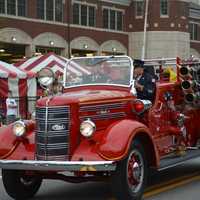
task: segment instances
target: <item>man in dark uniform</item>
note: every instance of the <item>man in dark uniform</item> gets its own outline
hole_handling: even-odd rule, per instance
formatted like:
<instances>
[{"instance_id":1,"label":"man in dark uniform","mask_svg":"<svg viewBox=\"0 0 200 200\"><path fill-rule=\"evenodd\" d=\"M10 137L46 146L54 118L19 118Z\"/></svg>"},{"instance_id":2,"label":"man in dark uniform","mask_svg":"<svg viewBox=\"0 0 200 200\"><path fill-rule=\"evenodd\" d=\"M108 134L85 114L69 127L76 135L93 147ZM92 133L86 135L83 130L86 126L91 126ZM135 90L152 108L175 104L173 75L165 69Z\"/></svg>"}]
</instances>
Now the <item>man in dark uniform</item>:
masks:
<instances>
[{"instance_id":1,"label":"man in dark uniform","mask_svg":"<svg viewBox=\"0 0 200 200\"><path fill-rule=\"evenodd\" d=\"M137 97L140 99L148 100L152 101L154 99L155 89L155 79L152 75L145 71L144 66L144 62L140 60L135 60L134 63L134 77L136 81L135 83L135 87L137 91Z\"/></svg>"}]
</instances>

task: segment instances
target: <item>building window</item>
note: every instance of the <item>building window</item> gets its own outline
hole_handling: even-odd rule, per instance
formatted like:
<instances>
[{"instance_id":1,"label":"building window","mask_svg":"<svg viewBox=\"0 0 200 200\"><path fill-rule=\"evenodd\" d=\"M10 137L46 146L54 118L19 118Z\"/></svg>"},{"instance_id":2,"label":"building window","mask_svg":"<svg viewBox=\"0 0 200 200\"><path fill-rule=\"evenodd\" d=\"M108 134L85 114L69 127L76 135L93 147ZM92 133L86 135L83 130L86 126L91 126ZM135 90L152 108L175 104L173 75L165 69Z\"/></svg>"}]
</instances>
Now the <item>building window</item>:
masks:
<instances>
[{"instance_id":1,"label":"building window","mask_svg":"<svg viewBox=\"0 0 200 200\"><path fill-rule=\"evenodd\" d=\"M55 21L62 22L63 20L63 0L37 0L37 18L51 21Z\"/></svg>"},{"instance_id":2,"label":"building window","mask_svg":"<svg viewBox=\"0 0 200 200\"><path fill-rule=\"evenodd\" d=\"M143 17L144 13L144 1L142 0L138 1L136 1L136 6L135 7L136 9L135 14L136 12L136 17Z\"/></svg>"},{"instance_id":3,"label":"building window","mask_svg":"<svg viewBox=\"0 0 200 200\"><path fill-rule=\"evenodd\" d=\"M180 11L180 15L181 17L185 17L189 16L189 8L187 4L188 3L184 3L183 1L182 6L181 5L178 11L179 13Z\"/></svg>"},{"instance_id":4,"label":"building window","mask_svg":"<svg viewBox=\"0 0 200 200\"><path fill-rule=\"evenodd\" d=\"M60 23L63 19L63 1L62 0L59 0L55 1L55 21L60 21Z\"/></svg>"},{"instance_id":5,"label":"building window","mask_svg":"<svg viewBox=\"0 0 200 200\"><path fill-rule=\"evenodd\" d=\"M53 9L54 5L54 1L52 0L47 0L46 3L46 20L53 21L54 19L54 7Z\"/></svg>"},{"instance_id":6,"label":"building window","mask_svg":"<svg viewBox=\"0 0 200 200\"><path fill-rule=\"evenodd\" d=\"M104 9L103 12L103 28L104 28L108 29L109 27L109 10L108 9Z\"/></svg>"},{"instance_id":7,"label":"building window","mask_svg":"<svg viewBox=\"0 0 200 200\"><path fill-rule=\"evenodd\" d=\"M198 40L198 24L192 23L191 22L189 26L190 32L190 39L193 40Z\"/></svg>"},{"instance_id":8,"label":"building window","mask_svg":"<svg viewBox=\"0 0 200 200\"><path fill-rule=\"evenodd\" d=\"M163 16L169 16L169 4L168 0L160 0L160 15Z\"/></svg>"},{"instance_id":9,"label":"building window","mask_svg":"<svg viewBox=\"0 0 200 200\"><path fill-rule=\"evenodd\" d=\"M26 0L18 0L18 16L26 16L26 8L25 10L26 6Z\"/></svg>"},{"instance_id":10,"label":"building window","mask_svg":"<svg viewBox=\"0 0 200 200\"><path fill-rule=\"evenodd\" d=\"M96 13L95 6L92 6L85 4L74 3L73 6L73 23L78 25L89 26L93 27L95 26L96 18Z\"/></svg>"},{"instance_id":11,"label":"building window","mask_svg":"<svg viewBox=\"0 0 200 200\"><path fill-rule=\"evenodd\" d=\"M117 30L121 31L123 26L123 15L122 11L119 11L105 8L104 10L103 8L103 28L115 30Z\"/></svg>"},{"instance_id":12,"label":"building window","mask_svg":"<svg viewBox=\"0 0 200 200\"><path fill-rule=\"evenodd\" d=\"M81 5L81 25L87 26L87 6L85 5Z\"/></svg>"},{"instance_id":13,"label":"building window","mask_svg":"<svg viewBox=\"0 0 200 200\"><path fill-rule=\"evenodd\" d=\"M5 0L0 0L0 12L1 14L5 14Z\"/></svg>"},{"instance_id":14,"label":"building window","mask_svg":"<svg viewBox=\"0 0 200 200\"><path fill-rule=\"evenodd\" d=\"M76 24L80 24L79 19L79 12L80 8L78 3L77 5L76 2L73 6L73 23Z\"/></svg>"},{"instance_id":15,"label":"building window","mask_svg":"<svg viewBox=\"0 0 200 200\"><path fill-rule=\"evenodd\" d=\"M95 18L96 20L95 15L95 8L90 6L89 9L89 26L93 26L94 28L95 24Z\"/></svg>"},{"instance_id":16,"label":"building window","mask_svg":"<svg viewBox=\"0 0 200 200\"><path fill-rule=\"evenodd\" d=\"M122 30L123 23L123 19L122 21L123 17L122 12L117 12L117 30Z\"/></svg>"},{"instance_id":17,"label":"building window","mask_svg":"<svg viewBox=\"0 0 200 200\"><path fill-rule=\"evenodd\" d=\"M45 8L45 0L37 0L37 17L40 19L44 19L45 17L44 18L45 11L44 6Z\"/></svg>"},{"instance_id":18,"label":"building window","mask_svg":"<svg viewBox=\"0 0 200 200\"><path fill-rule=\"evenodd\" d=\"M110 10L110 29L116 30L114 29L116 29L115 24L116 26L116 22L115 11L114 10Z\"/></svg>"},{"instance_id":19,"label":"building window","mask_svg":"<svg viewBox=\"0 0 200 200\"><path fill-rule=\"evenodd\" d=\"M26 0L0 0L0 13L3 14L13 15L20 16L26 16Z\"/></svg>"},{"instance_id":20,"label":"building window","mask_svg":"<svg viewBox=\"0 0 200 200\"><path fill-rule=\"evenodd\" d=\"M16 15L16 0L7 0L7 14L12 15Z\"/></svg>"}]
</instances>

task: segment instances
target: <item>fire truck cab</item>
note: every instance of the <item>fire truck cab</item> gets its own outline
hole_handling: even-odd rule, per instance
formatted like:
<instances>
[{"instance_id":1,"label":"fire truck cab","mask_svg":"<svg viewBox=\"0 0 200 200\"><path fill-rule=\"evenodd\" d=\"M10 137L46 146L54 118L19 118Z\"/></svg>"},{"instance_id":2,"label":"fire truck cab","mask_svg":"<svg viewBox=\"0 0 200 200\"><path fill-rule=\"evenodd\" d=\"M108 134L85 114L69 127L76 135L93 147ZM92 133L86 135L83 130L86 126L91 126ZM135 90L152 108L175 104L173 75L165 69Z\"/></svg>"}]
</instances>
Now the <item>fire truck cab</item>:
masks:
<instances>
[{"instance_id":1,"label":"fire truck cab","mask_svg":"<svg viewBox=\"0 0 200 200\"><path fill-rule=\"evenodd\" d=\"M2 180L8 195L15 199L28 199L34 196L40 187L43 179L57 179L75 183L90 181L111 180L111 188L118 200L138 200L142 197L151 169L163 170L182 163L187 160L200 156L199 146L200 142L200 63L196 61L182 61L178 59L167 59L145 60L145 66L153 72L156 78L156 88L154 100L152 101L137 98L137 93L134 85L135 81L133 74L134 67L132 59L126 56L110 56L106 57L73 58L67 64L64 77L62 94L59 83L55 79L51 70L42 71L37 75L40 82L49 95L37 101L36 108L36 116L34 120L21 120L0 129L0 168L2 168ZM173 82L170 78L170 72L168 67L177 75ZM71 176L62 173L67 171L72 172Z\"/></svg>"}]
</instances>

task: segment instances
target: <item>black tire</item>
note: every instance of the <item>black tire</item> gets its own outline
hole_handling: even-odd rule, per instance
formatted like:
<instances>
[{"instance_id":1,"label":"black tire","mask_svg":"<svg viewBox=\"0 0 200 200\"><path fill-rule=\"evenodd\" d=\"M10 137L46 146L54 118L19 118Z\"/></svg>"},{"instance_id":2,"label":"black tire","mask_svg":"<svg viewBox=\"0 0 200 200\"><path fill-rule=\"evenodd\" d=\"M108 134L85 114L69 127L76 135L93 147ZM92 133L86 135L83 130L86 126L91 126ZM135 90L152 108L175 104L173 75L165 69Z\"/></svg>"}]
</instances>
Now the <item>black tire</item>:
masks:
<instances>
[{"instance_id":1,"label":"black tire","mask_svg":"<svg viewBox=\"0 0 200 200\"><path fill-rule=\"evenodd\" d=\"M23 200L32 198L37 192L41 186L42 180L41 178L30 176L25 175L25 171L9 170L2 169L2 178L5 189L8 195L14 199L19 200Z\"/></svg>"},{"instance_id":2,"label":"black tire","mask_svg":"<svg viewBox=\"0 0 200 200\"><path fill-rule=\"evenodd\" d=\"M122 161L118 163L116 172L113 175L111 179L111 185L114 196L119 200L141 200L145 187L147 183L148 170L147 166L147 162L144 149L141 143L135 141L131 146L127 158Z\"/></svg>"}]
</instances>

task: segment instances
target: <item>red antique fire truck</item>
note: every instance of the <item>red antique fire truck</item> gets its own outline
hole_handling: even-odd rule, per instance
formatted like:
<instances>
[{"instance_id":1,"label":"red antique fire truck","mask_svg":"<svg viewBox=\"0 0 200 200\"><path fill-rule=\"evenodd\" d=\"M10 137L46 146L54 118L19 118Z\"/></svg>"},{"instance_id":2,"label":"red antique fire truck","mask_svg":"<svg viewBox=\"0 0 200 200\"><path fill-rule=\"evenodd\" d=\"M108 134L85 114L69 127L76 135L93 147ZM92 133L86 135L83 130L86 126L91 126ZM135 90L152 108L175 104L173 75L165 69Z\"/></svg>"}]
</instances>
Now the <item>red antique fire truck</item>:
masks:
<instances>
[{"instance_id":1,"label":"red antique fire truck","mask_svg":"<svg viewBox=\"0 0 200 200\"><path fill-rule=\"evenodd\" d=\"M200 112L200 63L196 61L182 61L178 59L163 59L146 61L146 68L157 75L156 88L153 101L138 99L134 84L133 72L134 68L132 59L126 56L111 56L107 57L74 58L67 63L65 74L62 95L59 91L61 86L55 82L52 72L48 70L39 73L38 78L40 82L46 89L49 95L37 101L35 120L19 121L0 129L0 168L2 168L2 180L8 195L15 199L27 199L33 197L39 189L43 179L58 179L75 183L90 181L106 180L111 181L111 186L115 196L119 200L137 200L141 199L151 169L162 170L182 163L187 160L200 156ZM177 75L177 80L172 83L166 75L164 66L171 65ZM70 175L66 175L66 171L71 172Z\"/></svg>"}]
</instances>

